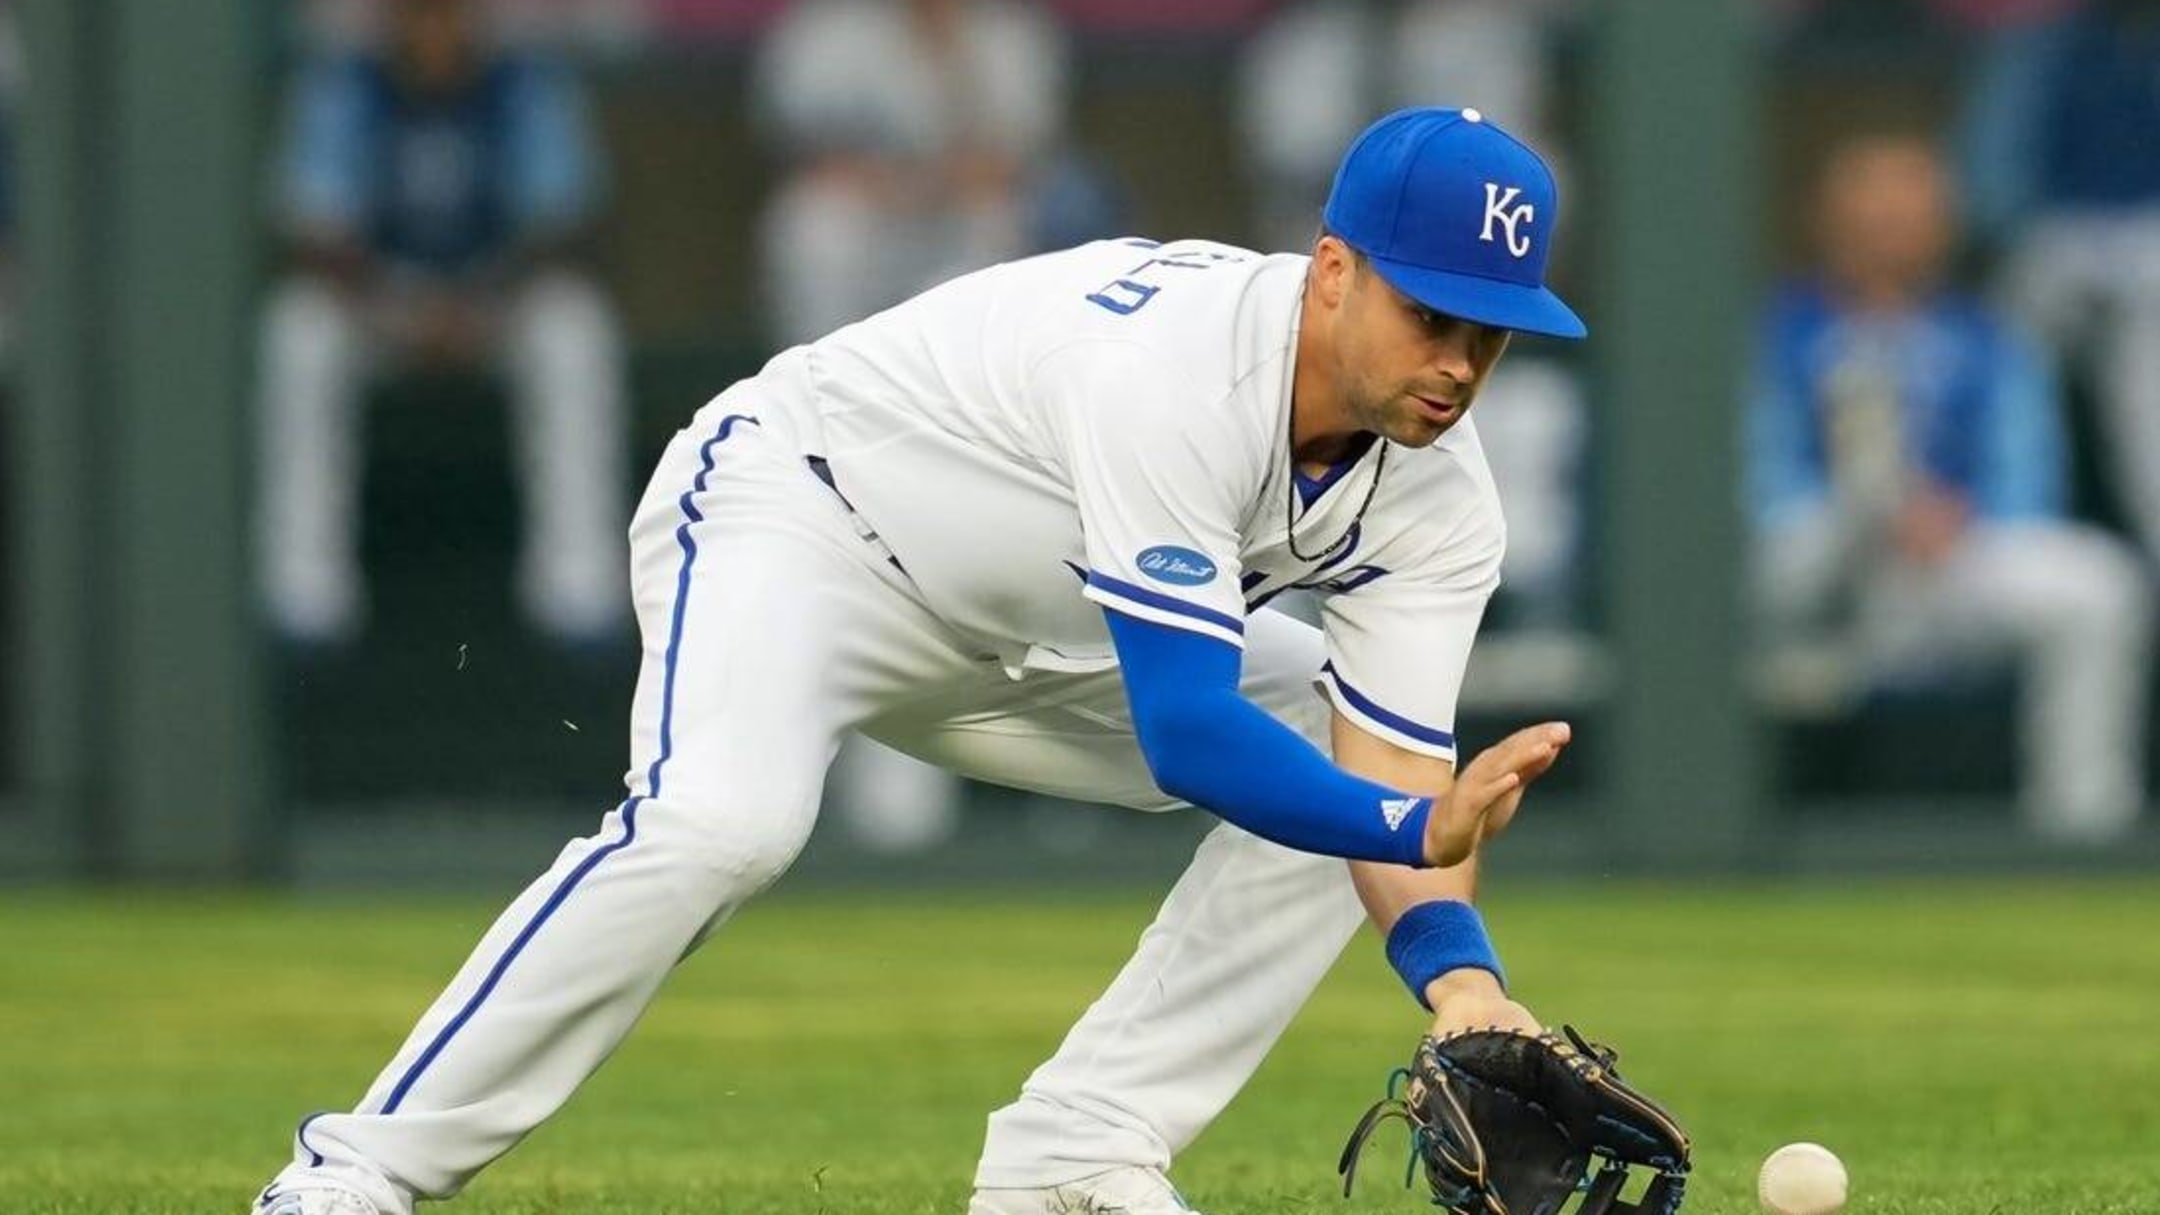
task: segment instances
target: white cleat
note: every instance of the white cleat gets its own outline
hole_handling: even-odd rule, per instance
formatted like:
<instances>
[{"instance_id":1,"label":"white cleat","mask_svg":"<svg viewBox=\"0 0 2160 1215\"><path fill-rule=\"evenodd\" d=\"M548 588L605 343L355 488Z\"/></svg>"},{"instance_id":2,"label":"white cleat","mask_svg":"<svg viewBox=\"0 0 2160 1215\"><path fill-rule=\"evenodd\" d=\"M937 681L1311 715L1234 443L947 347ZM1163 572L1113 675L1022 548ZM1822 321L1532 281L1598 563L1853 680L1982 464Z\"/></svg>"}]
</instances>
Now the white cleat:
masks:
<instances>
[{"instance_id":1,"label":"white cleat","mask_svg":"<svg viewBox=\"0 0 2160 1215\"><path fill-rule=\"evenodd\" d=\"M1034 1188L987 1188L975 1190L967 1215L1198 1215L1159 1169L1131 1166L1111 1170L1057 1186Z\"/></svg>"},{"instance_id":2,"label":"white cleat","mask_svg":"<svg viewBox=\"0 0 2160 1215\"><path fill-rule=\"evenodd\" d=\"M357 1191L340 1185L322 1184L289 1187L274 1183L258 1196L251 1210L251 1215L383 1215L373 1202Z\"/></svg>"}]
</instances>

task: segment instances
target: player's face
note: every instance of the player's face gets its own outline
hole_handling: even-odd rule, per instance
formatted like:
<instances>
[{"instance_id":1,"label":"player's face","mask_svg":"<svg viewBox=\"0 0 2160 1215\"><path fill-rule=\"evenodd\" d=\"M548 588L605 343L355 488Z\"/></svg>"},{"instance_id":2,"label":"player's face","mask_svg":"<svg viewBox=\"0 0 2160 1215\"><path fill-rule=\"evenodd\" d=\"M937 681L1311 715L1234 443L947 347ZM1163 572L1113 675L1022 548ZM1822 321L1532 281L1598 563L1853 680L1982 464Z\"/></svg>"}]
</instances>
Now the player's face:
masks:
<instances>
[{"instance_id":1,"label":"player's face","mask_svg":"<svg viewBox=\"0 0 2160 1215\"><path fill-rule=\"evenodd\" d=\"M1430 445L1463 417L1509 342L1509 331L1438 313L1396 290L1364 262L1352 268L1338 332L1340 361L1338 390L1346 412L1356 426L1407 447Z\"/></svg>"}]
</instances>

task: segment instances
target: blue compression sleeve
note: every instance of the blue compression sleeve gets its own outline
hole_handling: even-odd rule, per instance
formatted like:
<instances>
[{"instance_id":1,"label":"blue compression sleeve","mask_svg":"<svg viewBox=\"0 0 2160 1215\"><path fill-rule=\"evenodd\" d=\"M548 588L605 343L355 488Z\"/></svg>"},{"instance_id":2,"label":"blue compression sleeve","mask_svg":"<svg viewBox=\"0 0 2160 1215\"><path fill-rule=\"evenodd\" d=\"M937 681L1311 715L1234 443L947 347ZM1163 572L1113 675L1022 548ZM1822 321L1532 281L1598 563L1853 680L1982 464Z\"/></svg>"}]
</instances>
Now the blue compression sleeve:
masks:
<instances>
[{"instance_id":1,"label":"blue compression sleeve","mask_svg":"<svg viewBox=\"0 0 2160 1215\"><path fill-rule=\"evenodd\" d=\"M1343 772L1307 740L1239 693L1240 650L1219 639L1105 610L1132 709L1139 744L1159 787L1257 835L1300 851L1423 867L1423 838L1432 803Z\"/></svg>"}]
</instances>

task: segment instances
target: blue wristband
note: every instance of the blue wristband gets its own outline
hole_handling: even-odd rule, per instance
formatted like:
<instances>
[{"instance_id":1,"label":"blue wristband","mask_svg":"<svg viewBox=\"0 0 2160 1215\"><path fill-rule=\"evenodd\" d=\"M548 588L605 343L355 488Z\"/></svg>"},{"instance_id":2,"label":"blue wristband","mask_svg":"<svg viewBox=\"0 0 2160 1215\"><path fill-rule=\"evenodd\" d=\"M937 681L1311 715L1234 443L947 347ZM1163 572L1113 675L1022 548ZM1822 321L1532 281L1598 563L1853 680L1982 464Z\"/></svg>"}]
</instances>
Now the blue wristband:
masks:
<instances>
[{"instance_id":1,"label":"blue wristband","mask_svg":"<svg viewBox=\"0 0 2160 1215\"><path fill-rule=\"evenodd\" d=\"M1386 951L1389 960L1416 999L1428 1007L1425 989L1433 980L1455 969L1476 968L1487 970L1505 987L1505 977L1478 911L1470 903L1454 900L1434 900L1411 907L1396 921L1387 936Z\"/></svg>"}]
</instances>

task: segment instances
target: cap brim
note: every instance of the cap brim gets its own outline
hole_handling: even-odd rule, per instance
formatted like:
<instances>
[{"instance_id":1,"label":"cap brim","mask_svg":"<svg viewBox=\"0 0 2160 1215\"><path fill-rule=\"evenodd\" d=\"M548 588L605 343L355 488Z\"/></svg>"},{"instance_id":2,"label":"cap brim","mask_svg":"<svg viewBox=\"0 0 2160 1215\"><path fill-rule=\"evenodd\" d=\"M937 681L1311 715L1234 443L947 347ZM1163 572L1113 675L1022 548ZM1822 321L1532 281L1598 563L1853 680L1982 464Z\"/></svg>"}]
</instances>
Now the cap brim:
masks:
<instances>
[{"instance_id":1,"label":"cap brim","mask_svg":"<svg viewBox=\"0 0 2160 1215\"><path fill-rule=\"evenodd\" d=\"M1587 325L1549 288L1431 269L1391 259L1367 255L1383 279L1418 302L1441 313L1495 327L1567 339L1578 339L1587 336Z\"/></svg>"}]
</instances>

